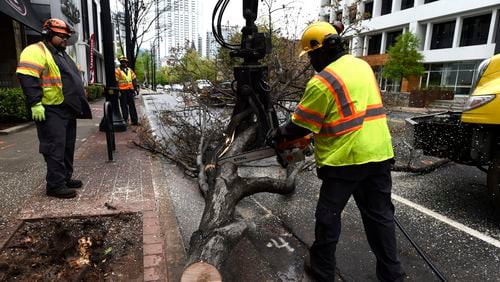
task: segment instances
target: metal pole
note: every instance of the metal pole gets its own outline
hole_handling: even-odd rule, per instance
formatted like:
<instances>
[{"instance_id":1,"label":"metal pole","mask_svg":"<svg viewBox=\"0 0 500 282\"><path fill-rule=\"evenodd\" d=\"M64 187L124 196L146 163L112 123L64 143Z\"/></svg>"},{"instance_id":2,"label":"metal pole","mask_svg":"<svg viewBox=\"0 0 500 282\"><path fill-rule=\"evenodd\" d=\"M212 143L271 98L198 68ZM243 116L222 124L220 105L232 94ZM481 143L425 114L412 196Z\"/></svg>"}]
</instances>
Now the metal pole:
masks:
<instances>
[{"instance_id":1,"label":"metal pole","mask_svg":"<svg viewBox=\"0 0 500 282\"><path fill-rule=\"evenodd\" d=\"M149 82L151 89L153 89L152 72L152 51L153 47L151 43L150 42L149 59L148 69L149 75Z\"/></svg>"},{"instance_id":2,"label":"metal pole","mask_svg":"<svg viewBox=\"0 0 500 282\"><path fill-rule=\"evenodd\" d=\"M125 28L126 54L124 54L128 59L130 62L132 59L133 53L133 49L131 37L131 28L130 9L129 0L125 0ZM133 68L134 66L133 65L129 66L129 67Z\"/></svg>"},{"instance_id":3,"label":"metal pole","mask_svg":"<svg viewBox=\"0 0 500 282\"><path fill-rule=\"evenodd\" d=\"M126 131L126 125L120 112L118 100L118 94L115 76L114 73L115 65L114 61L115 59L113 41L109 40L103 40L103 50L105 69L106 82L106 86L105 91L106 99L110 101L112 105L113 119L113 126L114 130L118 132L122 131ZM103 30L113 30L113 27L111 19L111 13L109 1L102 1L101 6L101 21ZM119 22L117 24L119 27Z\"/></svg>"},{"instance_id":4,"label":"metal pole","mask_svg":"<svg viewBox=\"0 0 500 282\"><path fill-rule=\"evenodd\" d=\"M153 70L152 71L152 75L153 79L152 79L154 87L153 90L156 91L156 52L155 48L152 49L153 59L152 66ZM154 42L153 40L153 46L155 46Z\"/></svg>"}]
</instances>

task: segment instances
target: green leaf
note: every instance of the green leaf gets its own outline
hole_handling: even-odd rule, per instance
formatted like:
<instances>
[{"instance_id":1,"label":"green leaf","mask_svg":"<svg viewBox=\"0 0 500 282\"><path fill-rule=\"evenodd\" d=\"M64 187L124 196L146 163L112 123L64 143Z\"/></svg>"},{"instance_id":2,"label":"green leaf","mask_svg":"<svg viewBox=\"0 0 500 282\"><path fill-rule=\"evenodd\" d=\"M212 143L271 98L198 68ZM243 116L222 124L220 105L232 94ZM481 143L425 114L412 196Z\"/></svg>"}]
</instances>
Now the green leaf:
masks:
<instances>
[{"instance_id":1,"label":"green leaf","mask_svg":"<svg viewBox=\"0 0 500 282\"><path fill-rule=\"evenodd\" d=\"M422 63L423 55L418 50L420 43L418 38L410 32L407 32L397 37L396 42L388 51L389 59L384 68L382 74L384 78L399 79L404 78L408 79L412 76L421 76L425 70Z\"/></svg>"}]
</instances>

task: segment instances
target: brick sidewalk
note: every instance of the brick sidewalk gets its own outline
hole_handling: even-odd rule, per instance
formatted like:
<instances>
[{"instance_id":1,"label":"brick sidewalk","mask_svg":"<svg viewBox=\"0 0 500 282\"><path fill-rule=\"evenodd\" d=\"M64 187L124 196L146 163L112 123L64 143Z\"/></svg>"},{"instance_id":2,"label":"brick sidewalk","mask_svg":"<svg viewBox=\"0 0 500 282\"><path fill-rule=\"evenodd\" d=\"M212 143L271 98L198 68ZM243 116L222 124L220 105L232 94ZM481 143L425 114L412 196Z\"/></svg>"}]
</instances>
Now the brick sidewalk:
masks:
<instances>
[{"instance_id":1,"label":"brick sidewalk","mask_svg":"<svg viewBox=\"0 0 500 282\"><path fill-rule=\"evenodd\" d=\"M113 162L108 162L107 157L105 133L97 131L90 135L77 149L75 153L74 170L74 178L82 180L84 184L83 188L78 189L78 197L71 199L59 199L45 196L45 184L39 186L33 194L26 202L20 212L19 217L25 220L52 217L92 216L113 214L127 212L141 212L143 217L143 225L144 281L166 281L168 276L166 266L164 241L161 237L158 209L155 203L155 190L153 178L153 159L149 153L137 147L131 142L137 138L134 127L129 127L126 132L115 132L116 144L116 149ZM95 105L93 111L94 115L102 117L102 104ZM137 104L139 112L141 107Z\"/></svg>"}]
</instances>

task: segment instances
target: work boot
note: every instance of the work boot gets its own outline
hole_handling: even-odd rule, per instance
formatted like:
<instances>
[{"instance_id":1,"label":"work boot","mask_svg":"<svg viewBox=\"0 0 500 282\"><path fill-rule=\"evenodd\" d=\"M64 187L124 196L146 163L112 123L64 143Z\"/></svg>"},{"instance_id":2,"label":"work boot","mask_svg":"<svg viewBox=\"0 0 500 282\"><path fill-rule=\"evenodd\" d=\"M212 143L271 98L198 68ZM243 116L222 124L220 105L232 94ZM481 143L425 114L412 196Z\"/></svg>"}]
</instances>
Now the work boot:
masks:
<instances>
[{"instance_id":1,"label":"work boot","mask_svg":"<svg viewBox=\"0 0 500 282\"><path fill-rule=\"evenodd\" d=\"M311 266L310 257L310 255L308 251L304 259L304 276L302 281L305 282L312 281L316 281L316 279L314 277L314 272Z\"/></svg>"},{"instance_id":2,"label":"work boot","mask_svg":"<svg viewBox=\"0 0 500 282\"><path fill-rule=\"evenodd\" d=\"M81 180L71 179L66 181L66 187L71 188L80 188L84 185L83 184Z\"/></svg>"},{"instance_id":3,"label":"work boot","mask_svg":"<svg viewBox=\"0 0 500 282\"><path fill-rule=\"evenodd\" d=\"M49 196L60 198L72 198L76 197L77 194L75 190L73 189L71 189L64 185L61 186L53 188L47 186L46 195Z\"/></svg>"}]
</instances>

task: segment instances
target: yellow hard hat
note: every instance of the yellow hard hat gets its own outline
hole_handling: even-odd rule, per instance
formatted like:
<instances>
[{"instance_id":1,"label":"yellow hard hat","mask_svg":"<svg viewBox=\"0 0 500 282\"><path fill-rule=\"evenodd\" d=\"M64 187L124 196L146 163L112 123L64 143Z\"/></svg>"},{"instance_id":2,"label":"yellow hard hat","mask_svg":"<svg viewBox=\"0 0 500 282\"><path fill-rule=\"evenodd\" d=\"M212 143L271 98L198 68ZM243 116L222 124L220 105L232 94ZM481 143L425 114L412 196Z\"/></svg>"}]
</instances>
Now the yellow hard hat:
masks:
<instances>
[{"instance_id":1,"label":"yellow hard hat","mask_svg":"<svg viewBox=\"0 0 500 282\"><path fill-rule=\"evenodd\" d=\"M311 51L321 48L323 45L325 37L329 35L333 34L337 35L338 34L335 28L331 24L327 22L320 21L311 24L307 26L302 35L301 43L303 51L300 53L299 57Z\"/></svg>"},{"instance_id":2,"label":"yellow hard hat","mask_svg":"<svg viewBox=\"0 0 500 282\"><path fill-rule=\"evenodd\" d=\"M122 61L127 61L128 63L128 58L127 60L126 56L121 56L117 59L121 62Z\"/></svg>"}]
</instances>

